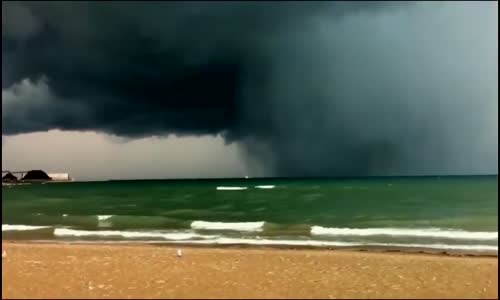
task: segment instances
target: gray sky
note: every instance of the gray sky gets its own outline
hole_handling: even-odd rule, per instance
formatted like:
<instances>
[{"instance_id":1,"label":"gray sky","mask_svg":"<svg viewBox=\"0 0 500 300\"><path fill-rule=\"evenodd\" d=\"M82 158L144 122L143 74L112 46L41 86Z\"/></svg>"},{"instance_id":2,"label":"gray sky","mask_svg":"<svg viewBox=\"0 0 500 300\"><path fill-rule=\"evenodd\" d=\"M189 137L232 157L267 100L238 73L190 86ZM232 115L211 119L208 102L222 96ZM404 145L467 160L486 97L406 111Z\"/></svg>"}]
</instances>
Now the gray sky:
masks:
<instances>
[{"instance_id":1,"label":"gray sky","mask_svg":"<svg viewBox=\"0 0 500 300\"><path fill-rule=\"evenodd\" d=\"M52 130L48 132L24 134L10 137L3 147L2 156L2 168L9 170L17 170L42 169L48 172L69 172L76 180L130 179L195 178L228 177L244 177L251 172L254 176L265 175L247 162L236 144L226 145L221 137L191 137L145 138L129 141L123 141L118 138L92 132L76 132Z\"/></svg>"},{"instance_id":2,"label":"gray sky","mask_svg":"<svg viewBox=\"0 0 500 300\"><path fill-rule=\"evenodd\" d=\"M242 2L112 3L2 2L2 161L4 169L43 169L70 173L80 179L275 176L348 176L464 174L498 174L498 2L308 2L272 3Z\"/></svg>"}]
</instances>

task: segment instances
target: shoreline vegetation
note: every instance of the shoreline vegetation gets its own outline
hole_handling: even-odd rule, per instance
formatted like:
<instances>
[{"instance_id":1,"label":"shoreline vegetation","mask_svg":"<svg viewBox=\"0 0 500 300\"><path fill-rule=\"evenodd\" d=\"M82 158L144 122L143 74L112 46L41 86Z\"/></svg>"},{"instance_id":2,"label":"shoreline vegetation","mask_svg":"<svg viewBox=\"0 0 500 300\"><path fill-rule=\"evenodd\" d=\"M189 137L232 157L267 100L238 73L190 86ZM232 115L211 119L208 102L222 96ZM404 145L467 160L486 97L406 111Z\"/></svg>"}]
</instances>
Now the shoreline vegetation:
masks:
<instances>
[{"instance_id":1,"label":"shoreline vegetation","mask_svg":"<svg viewBox=\"0 0 500 300\"><path fill-rule=\"evenodd\" d=\"M2 260L2 298L181 298L442 298L481 298L490 299L498 297L498 257L442 255L438 253L420 253L341 250L270 247L258 247L170 245L118 243L69 243L30 241L3 241L3 249L7 251L7 257ZM182 256L175 255L182 248Z\"/></svg>"}]
</instances>

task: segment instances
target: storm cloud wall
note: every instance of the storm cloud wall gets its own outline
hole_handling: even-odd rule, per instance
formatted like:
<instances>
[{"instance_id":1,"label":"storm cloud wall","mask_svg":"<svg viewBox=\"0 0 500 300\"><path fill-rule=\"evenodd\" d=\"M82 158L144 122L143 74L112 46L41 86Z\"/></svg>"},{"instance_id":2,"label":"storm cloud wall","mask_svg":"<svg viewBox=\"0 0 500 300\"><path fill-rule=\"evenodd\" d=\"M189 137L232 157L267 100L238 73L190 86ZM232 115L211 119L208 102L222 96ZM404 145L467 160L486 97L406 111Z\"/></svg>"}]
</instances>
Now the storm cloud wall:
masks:
<instances>
[{"instance_id":1,"label":"storm cloud wall","mask_svg":"<svg viewBox=\"0 0 500 300\"><path fill-rule=\"evenodd\" d=\"M2 2L2 132L5 136L53 129L98 131L132 139L149 136L178 135L222 135L228 143L236 142L241 145L246 155L267 167L269 175L286 176L345 176L455 174L498 174L498 6L496 2L414 2L410 3L326 2L291 2L285 3L231 2L109 3Z\"/></svg>"}]
</instances>

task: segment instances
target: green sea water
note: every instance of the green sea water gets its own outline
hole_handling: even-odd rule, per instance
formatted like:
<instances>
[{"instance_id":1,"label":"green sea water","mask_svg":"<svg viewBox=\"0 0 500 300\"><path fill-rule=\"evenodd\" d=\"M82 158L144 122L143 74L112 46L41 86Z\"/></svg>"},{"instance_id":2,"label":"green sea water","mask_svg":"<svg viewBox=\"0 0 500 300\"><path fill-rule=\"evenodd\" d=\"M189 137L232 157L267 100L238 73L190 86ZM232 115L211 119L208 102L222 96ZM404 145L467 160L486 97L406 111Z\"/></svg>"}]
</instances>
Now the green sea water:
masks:
<instances>
[{"instance_id":1,"label":"green sea water","mask_svg":"<svg viewBox=\"0 0 500 300\"><path fill-rule=\"evenodd\" d=\"M364 245L430 246L436 248L496 249L498 242L498 191L497 176L447 176L443 177L397 177L346 179L250 179L118 181L51 183L2 187L2 238L16 238L72 240L104 240L115 241L126 240L207 243L294 244L300 245L337 246Z\"/></svg>"}]
</instances>

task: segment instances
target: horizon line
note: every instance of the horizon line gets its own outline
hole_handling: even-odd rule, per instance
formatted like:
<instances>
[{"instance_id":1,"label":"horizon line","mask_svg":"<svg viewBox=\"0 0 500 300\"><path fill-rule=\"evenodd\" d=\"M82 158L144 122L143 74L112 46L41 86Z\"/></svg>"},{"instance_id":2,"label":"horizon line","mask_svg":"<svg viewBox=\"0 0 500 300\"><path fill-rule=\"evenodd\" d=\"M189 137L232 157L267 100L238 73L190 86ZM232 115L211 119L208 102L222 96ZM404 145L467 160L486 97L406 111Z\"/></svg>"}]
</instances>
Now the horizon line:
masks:
<instances>
[{"instance_id":1,"label":"horizon line","mask_svg":"<svg viewBox=\"0 0 500 300\"><path fill-rule=\"evenodd\" d=\"M271 179L275 180L284 179L309 180L320 179L361 179L384 178L403 178L426 177L470 177L475 176L479 177L498 176L498 172L497 174L457 174L435 175L387 175L365 176L274 176L250 177L252 176L244 177L208 177L198 178L190 177L182 178L131 178L111 179L77 180L74 181L78 181L95 182L100 181L159 181L192 180L264 180Z\"/></svg>"}]
</instances>

